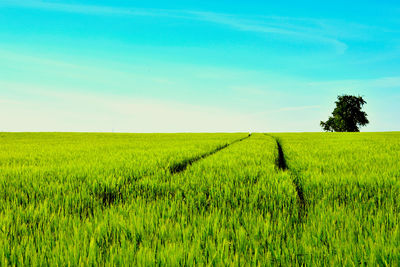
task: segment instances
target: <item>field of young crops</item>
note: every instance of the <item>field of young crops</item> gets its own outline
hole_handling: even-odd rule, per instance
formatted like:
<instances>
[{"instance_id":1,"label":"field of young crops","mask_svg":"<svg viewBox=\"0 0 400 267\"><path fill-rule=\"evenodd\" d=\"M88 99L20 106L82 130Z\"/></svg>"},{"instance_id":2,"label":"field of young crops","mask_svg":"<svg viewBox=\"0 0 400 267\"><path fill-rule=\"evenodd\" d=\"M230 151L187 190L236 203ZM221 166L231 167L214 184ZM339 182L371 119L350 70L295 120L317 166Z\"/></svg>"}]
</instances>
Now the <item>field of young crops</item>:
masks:
<instances>
[{"instance_id":1,"label":"field of young crops","mask_svg":"<svg viewBox=\"0 0 400 267\"><path fill-rule=\"evenodd\" d=\"M396 266L400 264L400 133L312 133L310 134L276 134L282 146L288 168L298 182L305 201L304 221L300 243L307 263L311 260L330 264L334 263L349 264L387 265Z\"/></svg>"},{"instance_id":2,"label":"field of young crops","mask_svg":"<svg viewBox=\"0 0 400 267\"><path fill-rule=\"evenodd\" d=\"M400 259L400 133L355 133L247 134L106 134L84 133L0 133L0 257L2 265L178 265L239 265L292 264L399 265Z\"/></svg>"}]
</instances>

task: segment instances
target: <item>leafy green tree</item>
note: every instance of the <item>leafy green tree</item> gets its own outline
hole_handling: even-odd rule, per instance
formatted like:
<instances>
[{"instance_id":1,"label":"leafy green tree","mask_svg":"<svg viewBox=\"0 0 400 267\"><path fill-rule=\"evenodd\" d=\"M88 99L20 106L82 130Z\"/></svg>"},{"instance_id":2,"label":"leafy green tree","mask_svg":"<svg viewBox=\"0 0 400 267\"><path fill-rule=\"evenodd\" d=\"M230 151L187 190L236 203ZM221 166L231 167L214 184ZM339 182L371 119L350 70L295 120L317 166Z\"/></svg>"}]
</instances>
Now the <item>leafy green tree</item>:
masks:
<instances>
[{"instance_id":1,"label":"leafy green tree","mask_svg":"<svg viewBox=\"0 0 400 267\"><path fill-rule=\"evenodd\" d=\"M337 132L359 132L359 127L367 125L369 123L366 112L362 111L362 106L367 103L361 96L343 95L337 96L336 107L332 113L332 117L331 115L326 122L321 121L320 124L324 131Z\"/></svg>"}]
</instances>

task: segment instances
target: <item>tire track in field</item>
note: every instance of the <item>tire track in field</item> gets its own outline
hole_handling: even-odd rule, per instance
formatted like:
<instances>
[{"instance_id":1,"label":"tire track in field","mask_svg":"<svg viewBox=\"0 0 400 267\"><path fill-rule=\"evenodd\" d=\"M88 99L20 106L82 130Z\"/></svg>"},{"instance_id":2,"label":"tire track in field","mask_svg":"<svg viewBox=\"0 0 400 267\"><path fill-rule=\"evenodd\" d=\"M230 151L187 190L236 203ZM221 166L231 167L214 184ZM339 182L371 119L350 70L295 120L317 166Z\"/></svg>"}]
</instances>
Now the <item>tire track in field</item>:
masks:
<instances>
[{"instance_id":1,"label":"tire track in field","mask_svg":"<svg viewBox=\"0 0 400 267\"><path fill-rule=\"evenodd\" d=\"M186 159L181 162L174 164L173 165L169 167L169 170L172 175L177 174L186 170L189 166L198 161L206 158L234 144L242 141L250 137L251 135L250 133L249 135L240 139L234 141L230 143L220 146L213 150L205 153L201 155L187 159Z\"/></svg>"},{"instance_id":2,"label":"tire track in field","mask_svg":"<svg viewBox=\"0 0 400 267\"><path fill-rule=\"evenodd\" d=\"M301 183L299 176L296 173L289 169L288 165L287 165L285 156L282 148L281 141L276 137L271 135L265 134L268 136L274 139L277 145L278 152L278 156L276 159L276 163L275 163L278 169L282 171L287 171L289 172L291 177L292 177L292 182L295 187L297 193L298 201L300 206L299 215L299 219L302 220L307 214L307 207L303 189Z\"/></svg>"},{"instance_id":3,"label":"tire track in field","mask_svg":"<svg viewBox=\"0 0 400 267\"><path fill-rule=\"evenodd\" d=\"M184 171L193 164L201 160L213 155L222 150L234 144L242 141L250 137L251 135L250 133L248 136L235 140L230 143L225 144L216 148L201 155L186 159L180 162L174 164L166 168L170 173L171 175L175 175L180 173ZM150 196L156 199L159 197L173 197L177 196L182 198L183 200L186 198L185 191L179 185L173 189L173 191L164 192L163 190L158 190L151 186L142 184L133 184L139 192L139 194L145 194ZM207 197L208 200L208 194Z\"/></svg>"},{"instance_id":4,"label":"tire track in field","mask_svg":"<svg viewBox=\"0 0 400 267\"><path fill-rule=\"evenodd\" d=\"M93 193L100 202L105 206L109 206L122 199L124 195L128 189L130 187L138 181L143 179L152 175L151 173L146 175L137 177L128 177L121 183L116 185L110 186L106 184L102 185ZM173 175L177 174L186 170L189 166L198 161L206 158L234 144L242 141L250 137L250 133L249 135L240 139L235 140L230 143L225 144L203 154L195 157L189 158L165 168ZM138 186L139 189L143 189L145 188L139 185Z\"/></svg>"}]
</instances>

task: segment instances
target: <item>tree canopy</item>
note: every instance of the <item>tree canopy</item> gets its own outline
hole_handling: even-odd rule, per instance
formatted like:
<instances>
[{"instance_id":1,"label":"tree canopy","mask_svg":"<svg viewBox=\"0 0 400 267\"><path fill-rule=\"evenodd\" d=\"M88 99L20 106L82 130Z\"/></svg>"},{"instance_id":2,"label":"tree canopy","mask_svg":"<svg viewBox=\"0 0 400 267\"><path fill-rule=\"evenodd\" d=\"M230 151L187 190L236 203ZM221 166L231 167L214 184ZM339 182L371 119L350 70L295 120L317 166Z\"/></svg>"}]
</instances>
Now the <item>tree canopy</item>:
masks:
<instances>
[{"instance_id":1,"label":"tree canopy","mask_svg":"<svg viewBox=\"0 0 400 267\"><path fill-rule=\"evenodd\" d=\"M359 127L367 125L369 123L366 112L362 111L363 105L367 103L361 96L342 95L337 96L336 107L327 121L321 121L320 124L324 131L337 132L359 132Z\"/></svg>"}]
</instances>

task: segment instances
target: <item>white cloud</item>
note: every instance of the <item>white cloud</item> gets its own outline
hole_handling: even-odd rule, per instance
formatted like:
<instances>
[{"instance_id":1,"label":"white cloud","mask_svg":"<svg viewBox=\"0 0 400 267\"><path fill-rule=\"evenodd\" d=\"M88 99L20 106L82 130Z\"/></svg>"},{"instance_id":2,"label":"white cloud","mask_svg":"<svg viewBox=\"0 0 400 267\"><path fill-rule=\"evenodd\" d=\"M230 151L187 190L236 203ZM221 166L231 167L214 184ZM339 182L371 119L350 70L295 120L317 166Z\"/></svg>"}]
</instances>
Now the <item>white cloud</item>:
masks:
<instances>
[{"instance_id":1,"label":"white cloud","mask_svg":"<svg viewBox=\"0 0 400 267\"><path fill-rule=\"evenodd\" d=\"M312 106L304 106L288 107L284 107L279 109L278 111L297 111L309 109L318 109L322 107L318 105L314 105Z\"/></svg>"},{"instance_id":2,"label":"white cloud","mask_svg":"<svg viewBox=\"0 0 400 267\"><path fill-rule=\"evenodd\" d=\"M261 19L256 20L252 19L245 19L235 16L225 14L210 12L193 12L188 12L197 16L201 19L210 22L226 25L241 31L278 35L285 36L305 42L305 41L325 44L332 45L335 49L337 53L342 54L347 50L347 45L343 42L333 37L326 33L322 32L320 28L314 23L310 25L304 26L288 23L288 21L295 21L295 18L269 17L264 17L261 21ZM314 20L306 20L309 21L316 21Z\"/></svg>"},{"instance_id":3,"label":"white cloud","mask_svg":"<svg viewBox=\"0 0 400 267\"><path fill-rule=\"evenodd\" d=\"M299 106L283 106L289 99L277 103L277 108L266 106L264 111L256 112L249 110L239 111L232 108L222 108L217 106L197 105L165 100L159 100L129 96L117 96L111 94L73 92L68 88L56 88L39 85L10 82L0 82L0 131L55 131L118 132L235 132L240 131L244 132L299 131L320 131L319 121L327 118L332 110L335 93L330 99L298 100ZM380 104L385 98L368 98L367 112L371 119L371 125L363 130L396 130L399 122L395 113L398 97ZM378 87L383 84L390 85L395 85L396 79L377 79L373 84ZM322 104L320 105L302 105L308 102ZM368 85L368 80L362 82ZM326 83L319 86L325 87Z\"/></svg>"},{"instance_id":4,"label":"white cloud","mask_svg":"<svg viewBox=\"0 0 400 267\"><path fill-rule=\"evenodd\" d=\"M33 0L13 1L6 1L1 2L0 5L13 6L21 7L26 8L31 8L47 10L56 11L75 13L89 14L98 15L119 15L142 16L158 16L164 14L159 10L150 10L130 8L119 8L108 6L92 5L72 4L68 4L57 2L37 1Z\"/></svg>"},{"instance_id":5,"label":"white cloud","mask_svg":"<svg viewBox=\"0 0 400 267\"><path fill-rule=\"evenodd\" d=\"M358 90L363 91L373 89L373 90L380 89L387 89L400 88L400 77L395 76L393 77L386 77L367 79L360 79L338 80L331 81L309 82L308 84L310 87L319 88L335 89L344 90Z\"/></svg>"},{"instance_id":6,"label":"white cloud","mask_svg":"<svg viewBox=\"0 0 400 267\"><path fill-rule=\"evenodd\" d=\"M11 83L5 84L0 84L9 90L20 94L1 96L0 115L2 123L0 126L2 131L80 131L155 132L230 132L254 130L254 125L260 125L256 121L233 111L213 107L190 105L181 103L130 97L119 97L110 95L75 93L64 91L53 91L49 88L44 89L38 86ZM23 97L20 92L24 92Z\"/></svg>"},{"instance_id":7,"label":"white cloud","mask_svg":"<svg viewBox=\"0 0 400 267\"><path fill-rule=\"evenodd\" d=\"M0 5L13 6L63 12L96 15L136 16L157 17L162 17L204 21L227 26L237 30L285 37L304 42L314 43L332 46L338 54L344 53L347 49L347 45L342 41L336 38L336 32L347 32L346 25L341 25L340 30L328 23L330 21L305 18L275 17L277 16L263 17L254 17L250 19L240 16L222 13L185 10L161 9L150 9L126 7L126 8L96 5L67 4L65 3L29 0L19 1L11 1L5 0ZM356 27L359 29L363 25Z\"/></svg>"}]
</instances>

